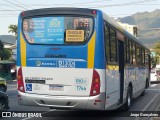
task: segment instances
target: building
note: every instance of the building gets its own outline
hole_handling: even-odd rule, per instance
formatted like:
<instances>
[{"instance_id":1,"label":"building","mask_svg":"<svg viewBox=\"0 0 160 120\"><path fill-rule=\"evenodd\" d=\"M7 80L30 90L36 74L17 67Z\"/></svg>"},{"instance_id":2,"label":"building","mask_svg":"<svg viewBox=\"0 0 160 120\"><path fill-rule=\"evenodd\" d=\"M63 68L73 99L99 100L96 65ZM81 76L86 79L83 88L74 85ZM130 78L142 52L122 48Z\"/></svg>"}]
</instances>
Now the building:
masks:
<instances>
[{"instance_id":1,"label":"building","mask_svg":"<svg viewBox=\"0 0 160 120\"><path fill-rule=\"evenodd\" d=\"M130 33L136 37L138 37L138 30L137 32L138 26L136 25L130 25L126 23L122 23L118 21L117 23L121 25L123 27Z\"/></svg>"},{"instance_id":2,"label":"building","mask_svg":"<svg viewBox=\"0 0 160 120\"><path fill-rule=\"evenodd\" d=\"M16 42L16 37L12 35L0 35L0 39L4 45L4 48L13 48L11 47L15 46Z\"/></svg>"},{"instance_id":3,"label":"building","mask_svg":"<svg viewBox=\"0 0 160 120\"><path fill-rule=\"evenodd\" d=\"M11 52L12 56L12 59L15 60L16 60L16 41L17 41L15 36L11 35L0 35L0 39L2 42L4 46L4 48L6 48L11 49L12 53Z\"/></svg>"}]
</instances>

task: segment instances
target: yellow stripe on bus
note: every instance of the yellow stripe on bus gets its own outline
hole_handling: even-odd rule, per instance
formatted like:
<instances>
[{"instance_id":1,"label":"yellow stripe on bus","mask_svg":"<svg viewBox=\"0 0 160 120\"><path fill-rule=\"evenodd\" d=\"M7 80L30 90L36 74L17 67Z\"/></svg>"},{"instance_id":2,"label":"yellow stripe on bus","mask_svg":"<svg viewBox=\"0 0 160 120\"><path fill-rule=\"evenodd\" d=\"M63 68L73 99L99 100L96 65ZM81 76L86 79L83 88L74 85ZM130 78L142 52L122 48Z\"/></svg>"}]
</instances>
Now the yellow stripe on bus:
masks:
<instances>
[{"instance_id":1,"label":"yellow stripe on bus","mask_svg":"<svg viewBox=\"0 0 160 120\"><path fill-rule=\"evenodd\" d=\"M94 66L94 62L95 48L95 38L96 34L95 31L88 45L88 62L87 60L88 64L88 68L93 68Z\"/></svg>"},{"instance_id":2,"label":"yellow stripe on bus","mask_svg":"<svg viewBox=\"0 0 160 120\"><path fill-rule=\"evenodd\" d=\"M21 60L21 66L26 66L26 43L22 35L22 32L20 35L20 46Z\"/></svg>"},{"instance_id":3,"label":"yellow stripe on bus","mask_svg":"<svg viewBox=\"0 0 160 120\"><path fill-rule=\"evenodd\" d=\"M119 66L115 65L107 65L107 69L110 70L119 70Z\"/></svg>"}]
</instances>

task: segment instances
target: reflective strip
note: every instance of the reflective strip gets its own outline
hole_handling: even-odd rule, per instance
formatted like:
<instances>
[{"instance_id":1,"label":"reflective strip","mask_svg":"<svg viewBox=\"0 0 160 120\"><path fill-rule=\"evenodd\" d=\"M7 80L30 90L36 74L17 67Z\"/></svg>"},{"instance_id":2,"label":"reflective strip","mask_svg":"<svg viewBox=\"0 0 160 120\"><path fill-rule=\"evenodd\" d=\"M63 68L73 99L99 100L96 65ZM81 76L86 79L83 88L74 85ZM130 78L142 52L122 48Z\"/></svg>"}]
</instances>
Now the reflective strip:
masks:
<instances>
[{"instance_id":1,"label":"reflective strip","mask_svg":"<svg viewBox=\"0 0 160 120\"><path fill-rule=\"evenodd\" d=\"M22 35L22 33L20 33L20 47L21 61L21 66L26 66L26 44L24 39Z\"/></svg>"},{"instance_id":2,"label":"reflective strip","mask_svg":"<svg viewBox=\"0 0 160 120\"><path fill-rule=\"evenodd\" d=\"M95 48L95 38L96 34L95 31L88 45L88 68L93 68L94 66L94 62Z\"/></svg>"},{"instance_id":3,"label":"reflective strip","mask_svg":"<svg viewBox=\"0 0 160 120\"><path fill-rule=\"evenodd\" d=\"M106 69L107 68L109 70L119 70L119 66L117 65L107 65Z\"/></svg>"}]
</instances>

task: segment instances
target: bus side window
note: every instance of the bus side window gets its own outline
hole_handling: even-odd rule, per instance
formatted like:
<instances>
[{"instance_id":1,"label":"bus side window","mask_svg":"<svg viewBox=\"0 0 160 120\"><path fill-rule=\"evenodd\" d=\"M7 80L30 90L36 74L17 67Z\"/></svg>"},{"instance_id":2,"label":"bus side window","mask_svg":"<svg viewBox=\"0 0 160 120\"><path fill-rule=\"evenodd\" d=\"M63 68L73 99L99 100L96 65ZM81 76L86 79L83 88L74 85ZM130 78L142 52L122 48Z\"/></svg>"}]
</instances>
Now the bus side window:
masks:
<instances>
[{"instance_id":1,"label":"bus side window","mask_svg":"<svg viewBox=\"0 0 160 120\"><path fill-rule=\"evenodd\" d=\"M140 49L139 45L136 45L136 53L137 65L140 65Z\"/></svg>"},{"instance_id":2,"label":"bus side window","mask_svg":"<svg viewBox=\"0 0 160 120\"><path fill-rule=\"evenodd\" d=\"M129 64L130 64L130 43L129 39L126 38L125 42L125 46L126 58L126 63Z\"/></svg>"},{"instance_id":3,"label":"bus side window","mask_svg":"<svg viewBox=\"0 0 160 120\"><path fill-rule=\"evenodd\" d=\"M136 46L134 42L133 45L133 65L136 65L136 48L135 50Z\"/></svg>"},{"instance_id":4,"label":"bus side window","mask_svg":"<svg viewBox=\"0 0 160 120\"><path fill-rule=\"evenodd\" d=\"M130 40L130 64L133 64L133 44Z\"/></svg>"},{"instance_id":5,"label":"bus side window","mask_svg":"<svg viewBox=\"0 0 160 120\"><path fill-rule=\"evenodd\" d=\"M110 40L111 46L110 44L111 50L111 62L113 63L117 63L117 44L116 35L116 31L110 28Z\"/></svg>"},{"instance_id":6,"label":"bus side window","mask_svg":"<svg viewBox=\"0 0 160 120\"><path fill-rule=\"evenodd\" d=\"M146 64L145 63L145 52L143 47L142 49L141 55L142 57L142 65Z\"/></svg>"},{"instance_id":7,"label":"bus side window","mask_svg":"<svg viewBox=\"0 0 160 120\"><path fill-rule=\"evenodd\" d=\"M149 63L148 62L148 52L149 51L145 50L145 66L149 67L148 66Z\"/></svg>"},{"instance_id":8,"label":"bus side window","mask_svg":"<svg viewBox=\"0 0 160 120\"><path fill-rule=\"evenodd\" d=\"M109 34L109 28L105 26L105 50L107 61L108 62L110 62L110 48L109 45L110 47Z\"/></svg>"}]
</instances>

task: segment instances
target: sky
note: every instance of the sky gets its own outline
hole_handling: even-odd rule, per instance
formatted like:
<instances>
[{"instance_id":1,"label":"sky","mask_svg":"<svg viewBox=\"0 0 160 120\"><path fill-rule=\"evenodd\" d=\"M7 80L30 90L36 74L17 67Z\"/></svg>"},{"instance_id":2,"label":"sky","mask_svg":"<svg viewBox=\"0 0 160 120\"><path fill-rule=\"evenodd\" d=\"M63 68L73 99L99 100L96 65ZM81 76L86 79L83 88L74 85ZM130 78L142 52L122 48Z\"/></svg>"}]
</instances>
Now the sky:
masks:
<instances>
[{"instance_id":1,"label":"sky","mask_svg":"<svg viewBox=\"0 0 160 120\"><path fill-rule=\"evenodd\" d=\"M138 12L144 12L146 11L151 12L157 9L160 9L160 0L0 0L0 35L10 35L13 33L8 33L8 26L11 24L17 24L18 22L18 16L21 11L23 11L33 9L43 8L60 7L73 7L90 8L94 8L102 10L104 12L111 17L114 17L116 20L118 17L122 17L129 16Z\"/></svg>"}]
</instances>

